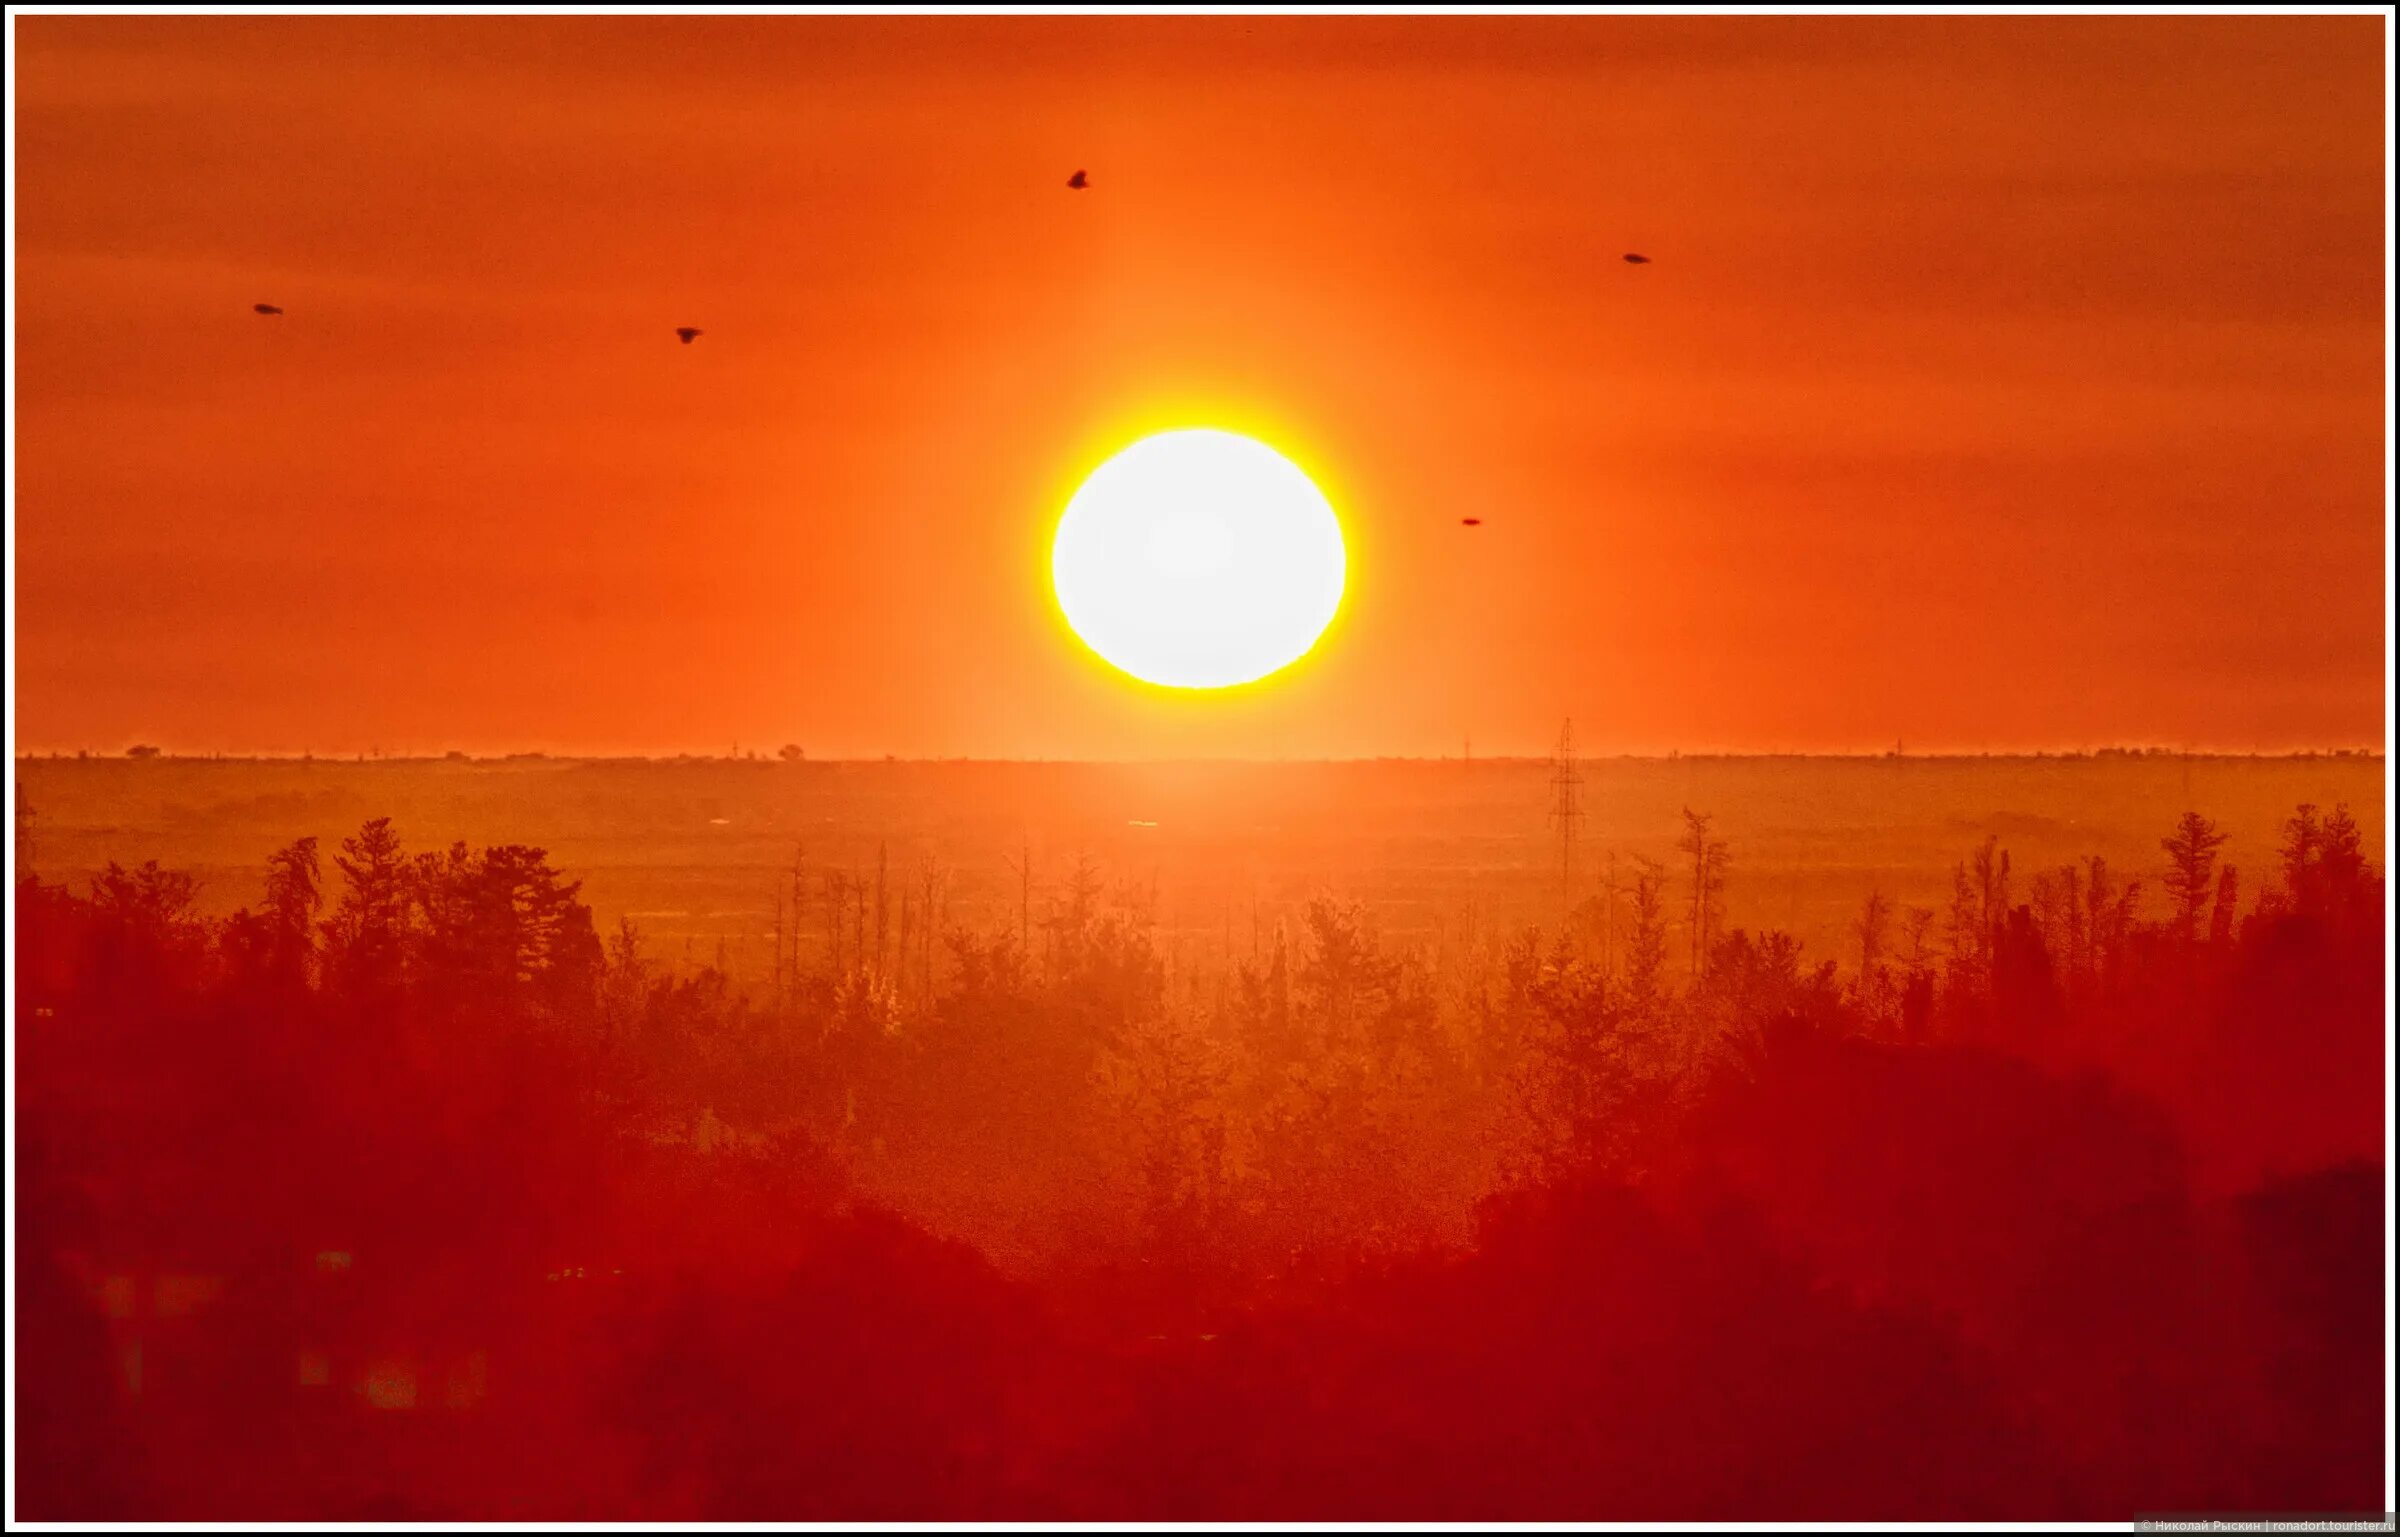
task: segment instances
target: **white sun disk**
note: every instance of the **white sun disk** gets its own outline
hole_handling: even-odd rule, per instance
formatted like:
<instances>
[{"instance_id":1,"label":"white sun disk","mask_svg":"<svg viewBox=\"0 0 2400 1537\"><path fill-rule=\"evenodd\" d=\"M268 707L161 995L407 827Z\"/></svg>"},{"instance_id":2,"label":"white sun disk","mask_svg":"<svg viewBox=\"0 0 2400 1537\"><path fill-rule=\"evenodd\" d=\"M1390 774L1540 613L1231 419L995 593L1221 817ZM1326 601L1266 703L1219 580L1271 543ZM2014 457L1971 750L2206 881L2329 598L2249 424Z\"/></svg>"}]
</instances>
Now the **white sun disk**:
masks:
<instances>
[{"instance_id":1,"label":"white sun disk","mask_svg":"<svg viewBox=\"0 0 2400 1537\"><path fill-rule=\"evenodd\" d=\"M1067 623L1092 650L1124 672L1157 684L1196 689L1228 687L1266 677L1306 654L1338 610L1346 579L1346 551L1333 507L1299 468L1263 443L1225 431L1192 428L1138 440L1095 470L1073 496L1059 522L1052 554L1054 587Z\"/></svg>"},{"instance_id":2,"label":"white sun disk","mask_svg":"<svg viewBox=\"0 0 2400 1537\"><path fill-rule=\"evenodd\" d=\"M1153 523L1147 539L1147 553L1152 569L1163 579L1186 581L1203 579L1222 571L1233 557L1232 538L1223 521L1213 516L1185 513L1160 518Z\"/></svg>"}]
</instances>

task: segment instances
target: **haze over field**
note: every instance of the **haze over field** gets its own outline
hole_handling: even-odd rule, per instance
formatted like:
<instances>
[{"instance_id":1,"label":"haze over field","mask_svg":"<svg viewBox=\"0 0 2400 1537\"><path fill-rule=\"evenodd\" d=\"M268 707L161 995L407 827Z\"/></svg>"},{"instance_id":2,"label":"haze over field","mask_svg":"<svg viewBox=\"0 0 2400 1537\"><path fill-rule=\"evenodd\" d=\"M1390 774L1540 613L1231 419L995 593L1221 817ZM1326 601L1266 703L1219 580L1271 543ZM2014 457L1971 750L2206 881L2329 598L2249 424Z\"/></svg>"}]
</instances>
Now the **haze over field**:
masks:
<instances>
[{"instance_id":1,"label":"haze over field","mask_svg":"<svg viewBox=\"0 0 2400 1537\"><path fill-rule=\"evenodd\" d=\"M2293 804L2349 805L2372 858L2384 858L2384 762L2378 755L2262 759L2116 754L2049 758L1713 758L1585 760L1571 888L1563 876L1546 761L1103 765L876 762L454 762L21 760L46 874L81 879L108 862L156 859L201 877L200 908L221 914L252 899L268 852L304 835L332 841L370 816L388 815L415 846L528 841L576 876L604 926L631 916L666 954L722 962L747 983L765 979L777 904L801 861L803 953L821 959L827 877L871 876L880 850L893 869L891 902L928 857L943 866L943 922L1013 922L1026 891L1013 864L1032 851L1034 919L1052 909L1078 856L1090 856L1110 883L1156 889L1161 942L1189 968L1220 969L1328 891L1361 900L1394 942L1429 945L1556 920L1613 878L1625 886L1641 856L1671 862L1684 807L1711 812L1740 859L1727 896L1732 923L1786 930L1826 960L1847 954L1857 907L1875 889L1902 903L1942 904L1952 863L1990 834L2029 870L2097 854L2137 876L2150 871L2171 807L2200 806L2227 829L2226 860L2265 869Z\"/></svg>"}]
</instances>

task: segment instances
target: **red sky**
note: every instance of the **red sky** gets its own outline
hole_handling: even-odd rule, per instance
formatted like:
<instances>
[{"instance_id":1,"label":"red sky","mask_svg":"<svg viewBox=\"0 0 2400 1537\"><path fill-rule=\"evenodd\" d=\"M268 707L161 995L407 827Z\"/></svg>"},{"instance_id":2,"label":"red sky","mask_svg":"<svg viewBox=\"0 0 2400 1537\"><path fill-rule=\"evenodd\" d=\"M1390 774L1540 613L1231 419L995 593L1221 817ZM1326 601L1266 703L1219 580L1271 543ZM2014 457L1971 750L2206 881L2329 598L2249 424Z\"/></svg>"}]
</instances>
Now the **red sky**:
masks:
<instances>
[{"instance_id":1,"label":"red sky","mask_svg":"<svg viewBox=\"0 0 2400 1537\"><path fill-rule=\"evenodd\" d=\"M1087 19L41 17L17 20L17 733L26 749L708 751L800 741L815 755L1178 756L1532 751L1571 713L1588 750L2350 745L2384 737L2382 18ZM1045 579L1050 527L1081 470L1140 430L1178 423L1252 430L1316 470L1346 521L1351 597L1319 651L1275 684L1234 698L1166 697L1125 682L1063 636Z\"/></svg>"}]
</instances>

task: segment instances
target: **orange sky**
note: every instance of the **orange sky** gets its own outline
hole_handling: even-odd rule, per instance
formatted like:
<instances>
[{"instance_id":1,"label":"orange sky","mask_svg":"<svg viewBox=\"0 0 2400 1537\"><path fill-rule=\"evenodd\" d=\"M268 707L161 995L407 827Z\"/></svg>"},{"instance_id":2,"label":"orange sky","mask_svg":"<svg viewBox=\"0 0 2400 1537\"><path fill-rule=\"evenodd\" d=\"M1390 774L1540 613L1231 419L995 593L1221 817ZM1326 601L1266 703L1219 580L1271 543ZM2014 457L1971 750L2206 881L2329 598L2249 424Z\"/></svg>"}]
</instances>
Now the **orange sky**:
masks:
<instances>
[{"instance_id":1,"label":"orange sky","mask_svg":"<svg viewBox=\"0 0 2400 1537\"><path fill-rule=\"evenodd\" d=\"M27 749L718 751L800 741L815 755L1179 756L1533 751L1569 712L1590 751L2380 743L2384 721L2382 19L1584 19L40 18L17 21L17 732ZM1078 473L1140 429L1180 423L1253 430L1316 471L1342 513L1353 554L1347 608L1317 653L1274 685L1233 698L1166 697L1120 679L1063 636L1046 583L1050 527Z\"/></svg>"}]
</instances>

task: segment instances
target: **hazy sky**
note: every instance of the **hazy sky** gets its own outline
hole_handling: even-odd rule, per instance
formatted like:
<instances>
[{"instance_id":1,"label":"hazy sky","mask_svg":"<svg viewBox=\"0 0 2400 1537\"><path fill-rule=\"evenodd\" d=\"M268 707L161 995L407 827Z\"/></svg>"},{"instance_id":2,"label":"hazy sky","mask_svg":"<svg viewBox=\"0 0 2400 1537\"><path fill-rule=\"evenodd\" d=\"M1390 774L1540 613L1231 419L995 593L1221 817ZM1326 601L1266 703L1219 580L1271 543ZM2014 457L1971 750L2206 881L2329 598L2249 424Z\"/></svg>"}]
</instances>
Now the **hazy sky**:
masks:
<instances>
[{"instance_id":1,"label":"hazy sky","mask_svg":"<svg viewBox=\"0 0 2400 1537\"><path fill-rule=\"evenodd\" d=\"M2382 19L1586 19L50 18L17 21L18 732L26 748L723 750L798 741L818 755L1428 754L1536 749L1570 712L1592 750L2364 744L2384 736ZM1277 684L1233 699L1160 696L1114 675L1063 633L1046 581L1049 532L1079 473L1140 430L1181 423L1254 431L1319 473L1351 542L1350 600L1320 649Z\"/></svg>"}]
</instances>

